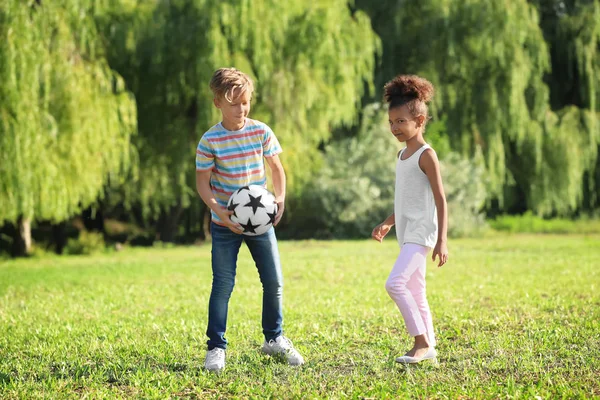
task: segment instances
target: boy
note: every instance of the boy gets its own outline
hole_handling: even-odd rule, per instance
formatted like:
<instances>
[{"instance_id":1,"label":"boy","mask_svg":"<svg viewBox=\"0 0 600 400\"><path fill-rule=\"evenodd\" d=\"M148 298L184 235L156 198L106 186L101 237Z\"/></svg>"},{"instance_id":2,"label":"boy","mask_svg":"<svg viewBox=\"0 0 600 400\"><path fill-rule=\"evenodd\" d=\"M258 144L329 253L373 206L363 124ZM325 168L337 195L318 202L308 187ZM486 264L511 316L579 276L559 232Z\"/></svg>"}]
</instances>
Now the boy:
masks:
<instances>
[{"instance_id":1,"label":"boy","mask_svg":"<svg viewBox=\"0 0 600 400\"><path fill-rule=\"evenodd\" d=\"M265 341L261 349L264 353L272 355L279 354L284 356L290 365L300 365L305 362L288 339L283 336L282 325L283 321L282 304L283 280L276 238L273 227L264 235L252 236L241 236L242 227L229 219L233 212L225 208L231 194L240 187L252 184L267 186L263 156L271 169L274 189L278 210L274 225L278 224L284 211L286 177L278 155L282 150L272 130L264 123L247 118L254 88L251 79L245 74L233 68L221 68L215 72L210 82L210 87L214 95L214 105L222 112L222 121L207 131L200 140L196 154L196 184L199 195L211 210L212 256L213 281L209 304L208 332L208 350L205 361L205 368L212 371L219 371L225 367L225 351L227 344L225 336L229 298L234 287L237 257L242 241L246 242L257 267L263 288L262 324Z\"/></svg>"}]
</instances>

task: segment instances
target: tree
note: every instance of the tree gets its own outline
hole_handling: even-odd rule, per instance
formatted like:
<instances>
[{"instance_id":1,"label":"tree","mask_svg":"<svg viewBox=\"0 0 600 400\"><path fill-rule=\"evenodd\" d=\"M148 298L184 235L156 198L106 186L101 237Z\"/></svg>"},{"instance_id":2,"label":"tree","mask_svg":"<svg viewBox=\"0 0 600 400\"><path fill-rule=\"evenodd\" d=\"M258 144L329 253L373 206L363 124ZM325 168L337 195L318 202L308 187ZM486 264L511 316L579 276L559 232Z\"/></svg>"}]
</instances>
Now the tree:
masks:
<instances>
[{"instance_id":1,"label":"tree","mask_svg":"<svg viewBox=\"0 0 600 400\"><path fill-rule=\"evenodd\" d=\"M345 0L290 1L264 0L178 0L140 3L128 0L113 0L99 20L107 39L110 64L121 74L137 98L139 134L134 140L140 156L140 175L125 187L127 200L142 206L145 218L157 218L172 229L178 225L167 222L181 215L182 210L201 205L194 190L194 152L201 135L219 120L208 85L211 76L218 67L235 66L255 78L257 88L252 116L271 125L285 149L282 156L291 187L298 189L309 179L319 165L318 145L329 138L331 127L355 123L363 91L370 86L379 42L363 12L351 12ZM161 239L172 238L173 232L161 231Z\"/></svg>"},{"instance_id":2,"label":"tree","mask_svg":"<svg viewBox=\"0 0 600 400\"><path fill-rule=\"evenodd\" d=\"M485 2L474 0L426 0L418 2L401 2L393 1L371 2L360 0L356 4L371 15L374 28L382 36L383 48L382 65L377 77L378 87L397 73L415 73L425 76L434 83L438 92L433 107L434 116L445 120L453 149L471 157L482 151L490 184L490 200L497 199L504 210L520 211L531 209L540 214L569 214L583 205L586 193L596 193L594 180L585 178L597 174L597 155L600 138L596 121L595 87L598 78L592 73L597 63L597 47L598 1L582 2L573 22L565 23L570 33L564 38L571 43L569 53L572 57L577 53L577 71L586 71L579 89L588 102L580 107L570 106L553 110L550 106L551 91L556 86L547 84L546 80L565 78L552 75L550 52L542 31L537 7L524 0Z\"/></svg>"},{"instance_id":3,"label":"tree","mask_svg":"<svg viewBox=\"0 0 600 400\"><path fill-rule=\"evenodd\" d=\"M16 0L5 0L0 5L0 133L0 152L5 157L0 166L0 222L18 223L20 233L15 242L27 243L28 227L33 220L63 221L96 201L110 181L118 183L131 162L130 136L135 132L135 107L131 95L125 91L122 79L109 68L104 58L93 18L94 8L76 0L57 0L40 2ZM27 246L18 245L19 253L28 252Z\"/></svg>"},{"instance_id":4,"label":"tree","mask_svg":"<svg viewBox=\"0 0 600 400\"><path fill-rule=\"evenodd\" d=\"M571 113L575 118L579 116L579 124L585 123L584 130L592 136L590 143L595 142L593 136L598 134L597 118L596 113L600 103L600 44L600 2L596 0L533 0L530 2L538 7L540 14L540 24L549 47L551 63L551 74L545 78L550 88L550 101L552 109L565 113ZM583 207L592 208L598 205L597 189L600 185L600 159L597 158L597 147L592 149L590 163L596 158L596 167L586 172Z\"/></svg>"}]
</instances>

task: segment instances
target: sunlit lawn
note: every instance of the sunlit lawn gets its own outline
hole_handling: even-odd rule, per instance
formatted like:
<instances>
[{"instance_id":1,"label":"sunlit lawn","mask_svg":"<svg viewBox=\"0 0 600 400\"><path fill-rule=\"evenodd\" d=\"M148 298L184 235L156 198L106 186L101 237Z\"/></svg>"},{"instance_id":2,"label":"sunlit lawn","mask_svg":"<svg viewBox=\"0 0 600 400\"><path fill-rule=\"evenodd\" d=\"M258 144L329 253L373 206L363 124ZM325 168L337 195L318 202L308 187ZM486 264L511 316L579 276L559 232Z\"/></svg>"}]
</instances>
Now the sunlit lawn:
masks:
<instances>
[{"instance_id":1,"label":"sunlit lawn","mask_svg":"<svg viewBox=\"0 0 600 400\"><path fill-rule=\"evenodd\" d=\"M308 362L301 368L293 368L260 354L260 284L247 249L242 252L236 287L230 304L227 367L220 376L203 371L205 329L210 282L210 246L163 249L127 249L123 252L86 257L58 257L0 262L0 398L143 398L266 397L289 398L401 398L406 397L465 398L567 398L600 396L600 236L529 236L455 240L450 243L451 262L441 270L428 265L428 294L438 335L439 365L426 363L405 368L393 361L411 346L401 317L385 291L384 282L398 252L393 239L381 245L373 241L337 242L280 242L285 278L285 330Z\"/></svg>"}]
</instances>

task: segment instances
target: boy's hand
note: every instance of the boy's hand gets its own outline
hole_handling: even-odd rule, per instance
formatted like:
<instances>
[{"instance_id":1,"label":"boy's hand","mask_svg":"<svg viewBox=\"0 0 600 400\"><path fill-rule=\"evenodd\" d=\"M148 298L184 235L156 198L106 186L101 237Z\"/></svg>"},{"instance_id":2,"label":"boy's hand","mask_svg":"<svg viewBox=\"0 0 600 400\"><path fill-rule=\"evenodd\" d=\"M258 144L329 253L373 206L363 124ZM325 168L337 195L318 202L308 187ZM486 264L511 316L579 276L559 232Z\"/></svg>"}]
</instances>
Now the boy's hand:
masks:
<instances>
[{"instance_id":1,"label":"boy's hand","mask_svg":"<svg viewBox=\"0 0 600 400\"><path fill-rule=\"evenodd\" d=\"M233 232L237 234L242 234L243 230L243 229L239 224L232 221L230 217L233 213L233 211L228 210L224 208L223 208L218 212L216 212L223 224Z\"/></svg>"},{"instance_id":2,"label":"boy's hand","mask_svg":"<svg viewBox=\"0 0 600 400\"><path fill-rule=\"evenodd\" d=\"M447 262L448 258L448 249L445 241L442 241L438 240L432 254L432 260L435 261L437 255L438 257L438 267L442 266Z\"/></svg>"},{"instance_id":3,"label":"boy's hand","mask_svg":"<svg viewBox=\"0 0 600 400\"><path fill-rule=\"evenodd\" d=\"M281 219L283 215L285 207L284 202L285 201L276 201L277 207L277 212L273 226L277 226Z\"/></svg>"},{"instance_id":4,"label":"boy's hand","mask_svg":"<svg viewBox=\"0 0 600 400\"><path fill-rule=\"evenodd\" d=\"M372 238L377 241L382 242L383 239L391 229L391 225L389 225L384 222L378 225L373 229L372 234Z\"/></svg>"}]
</instances>

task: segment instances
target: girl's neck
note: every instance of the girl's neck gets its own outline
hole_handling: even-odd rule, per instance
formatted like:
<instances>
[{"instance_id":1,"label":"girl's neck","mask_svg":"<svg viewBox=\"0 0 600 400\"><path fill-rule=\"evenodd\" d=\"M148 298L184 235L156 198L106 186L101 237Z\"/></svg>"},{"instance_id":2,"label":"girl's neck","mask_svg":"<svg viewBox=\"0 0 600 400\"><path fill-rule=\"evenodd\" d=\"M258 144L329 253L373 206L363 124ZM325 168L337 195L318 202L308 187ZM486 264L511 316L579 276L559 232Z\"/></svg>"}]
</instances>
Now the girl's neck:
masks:
<instances>
[{"instance_id":1,"label":"girl's neck","mask_svg":"<svg viewBox=\"0 0 600 400\"><path fill-rule=\"evenodd\" d=\"M423 137L421 132L412 138L406 141L406 147L408 151L413 152L417 150L427 143L426 142Z\"/></svg>"}]
</instances>

